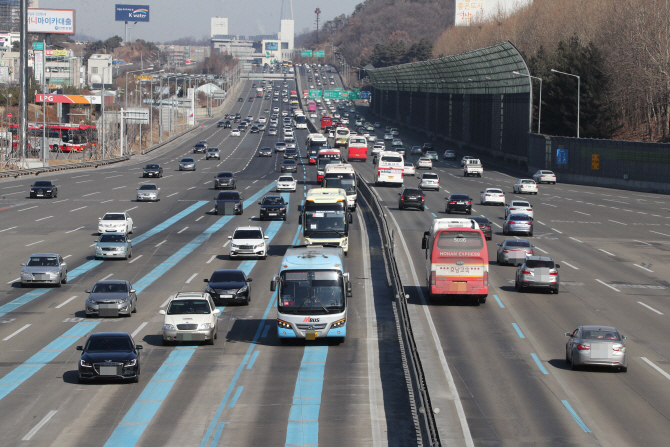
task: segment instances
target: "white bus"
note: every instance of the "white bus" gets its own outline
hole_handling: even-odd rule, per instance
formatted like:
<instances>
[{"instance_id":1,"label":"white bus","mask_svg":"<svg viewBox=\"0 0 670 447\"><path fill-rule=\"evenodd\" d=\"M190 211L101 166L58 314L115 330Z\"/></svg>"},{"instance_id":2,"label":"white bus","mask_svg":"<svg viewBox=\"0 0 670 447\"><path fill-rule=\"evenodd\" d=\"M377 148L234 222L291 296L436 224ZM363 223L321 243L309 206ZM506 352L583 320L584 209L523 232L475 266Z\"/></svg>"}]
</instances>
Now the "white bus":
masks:
<instances>
[{"instance_id":1,"label":"white bus","mask_svg":"<svg viewBox=\"0 0 670 447\"><path fill-rule=\"evenodd\" d=\"M345 146L347 145L350 137L350 132L349 128L345 127L337 127L335 131L335 138L334 147Z\"/></svg>"},{"instance_id":2,"label":"white bus","mask_svg":"<svg viewBox=\"0 0 670 447\"><path fill-rule=\"evenodd\" d=\"M313 245L287 249L282 261L279 274L271 279L271 291L277 291L277 327L279 340L285 344L291 339L315 340L319 338L336 338L342 343L346 337L347 301L353 295L348 272L345 271L342 248Z\"/></svg>"},{"instance_id":3,"label":"white bus","mask_svg":"<svg viewBox=\"0 0 670 447\"><path fill-rule=\"evenodd\" d=\"M343 189L335 188L316 188L308 191L299 218L299 224L303 226L303 237L307 245L318 244L335 245L341 247L346 255L348 251L348 240L349 226L353 220L349 210L346 193Z\"/></svg>"},{"instance_id":4,"label":"white bus","mask_svg":"<svg viewBox=\"0 0 670 447\"><path fill-rule=\"evenodd\" d=\"M350 164L340 163L326 165L323 178L322 186L326 188L339 188L345 190L347 197L348 206L351 211L355 210L357 205L357 188L354 168Z\"/></svg>"},{"instance_id":5,"label":"white bus","mask_svg":"<svg viewBox=\"0 0 670 447\"><path fill-rule=\"evenodd\" d=\"M378 154L376 158L377 169L375 175L375 185L386 184L397 186L402 186L404 177L404 160L402 155L396 152L384 151Z\"/></svg>"}]
</instances>

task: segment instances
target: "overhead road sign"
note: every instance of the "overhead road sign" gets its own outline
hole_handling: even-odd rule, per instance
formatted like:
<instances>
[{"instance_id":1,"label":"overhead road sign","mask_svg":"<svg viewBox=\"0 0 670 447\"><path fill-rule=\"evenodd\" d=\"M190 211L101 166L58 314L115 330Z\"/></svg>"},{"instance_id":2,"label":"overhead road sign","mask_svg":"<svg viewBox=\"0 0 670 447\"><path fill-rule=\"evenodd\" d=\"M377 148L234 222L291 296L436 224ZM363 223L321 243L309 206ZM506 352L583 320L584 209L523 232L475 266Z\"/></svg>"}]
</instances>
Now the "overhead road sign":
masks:
<instances>
[{"instance_id":1,"label":"overhead road sign","mask_svg":"<svg viewBox=\"0 0 670 447\"><path fill-rule=\"evenodd\" d=\"M44 50L44 46L43 42L34 42L33 41L32 46L33 51L42 51Z\"/></svg>"},{"instance_id":2,"label":"overhead road sign","mask_svg":"<svg viewBox=\"0 0 670 447\"><path fill-rule=\"evenodd\" d=\"M314 51L313 54L314 57L325 57L325 51L323 50L319 50L321 51Z\"/></svg>"},{"instance_id":3,"label":"overhead road sign","mask_svg":"<svg viewBox=\"0 0 670 447\"><path fill-rule=\"evenodd\" d=\"M46 9L28 8L27 26L30 33L65 34L75 34L75 10L57 9Z\"/></svg>"},{"instance_id":4,"label":"overhead road sign","mask_svg":"<svg viewBox=\"0 0 670 447\"><path fill-rule=\"evenodd\" d=\"M321 98L322 96L322 91L317 89L310 89L308 95L309 98L312 99Z\"/></svg>"},{"instance_id":5,"label":"overhead road sign","mask_svg":"<svg viewBox=\"0 0 670 447\"><path fill-rule=\"evenodd\" d=\"M301 56L304 57L312 57L312 50L302 50L301 52Z\"/></svg>"},{"instance_id":6,"label":"overhead road sign","mask_svg":"<svg viewBox=\"0 0 670 447\"><path fill-rule=\"evenodd\" d=\"M149 22L149 12L150 10L149 5L137 5L119 4L115 4L115 21L134 22Z\"/></svg>"}]
</instances>

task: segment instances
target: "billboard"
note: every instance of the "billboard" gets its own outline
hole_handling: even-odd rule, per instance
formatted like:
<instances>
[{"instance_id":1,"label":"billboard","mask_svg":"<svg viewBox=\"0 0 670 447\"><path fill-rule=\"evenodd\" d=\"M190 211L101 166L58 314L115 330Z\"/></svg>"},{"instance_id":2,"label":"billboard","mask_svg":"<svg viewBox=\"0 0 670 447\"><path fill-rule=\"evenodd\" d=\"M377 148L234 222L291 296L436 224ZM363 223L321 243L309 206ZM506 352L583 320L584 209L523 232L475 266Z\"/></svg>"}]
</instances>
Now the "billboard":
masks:
<instances>
[{"instance_id":1,"label":"billboard","mask_svg":"<svg viewBox=\"0 0 670 447\"><path fill-rule=\"evenodd\" d=\"M116 4L115 7L115 21L149 22L149 5L138 5Z\"/></svg>"},{"instance_id":2,"label":"billboard","mask_svg":"<svg viewBox=\"0 0 670 447\"><path fill-rule=\"evenodd\" d=\"M75 11L62 9L44 9L28 8L27 26L29 33L41 33L64 34L75 34Z\"/></svg>"},{"instance_id":3,"label":"billboard","mask_svg":"<svg viewBox=\"0 0 670 447\"><path fill-rule=\"evenodd\" d=\"M279 50L278 43L277 41L270 41L265 43L265 51L277 51Z\"/></svg>"}]
</instances>

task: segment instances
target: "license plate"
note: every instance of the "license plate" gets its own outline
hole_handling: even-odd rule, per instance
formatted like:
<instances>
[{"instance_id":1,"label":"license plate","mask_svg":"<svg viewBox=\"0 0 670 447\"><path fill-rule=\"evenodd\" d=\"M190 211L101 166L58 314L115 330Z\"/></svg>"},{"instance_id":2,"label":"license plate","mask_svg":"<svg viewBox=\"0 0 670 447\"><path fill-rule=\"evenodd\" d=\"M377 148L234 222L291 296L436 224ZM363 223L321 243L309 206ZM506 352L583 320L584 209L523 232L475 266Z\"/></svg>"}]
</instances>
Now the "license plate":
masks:
<instances>
[{"instance_id":1,"label":"license plate","mask_svg":"<svg viewBox=\"0 0 670 447\"><path fill-rule=\"evenodd\" d=\"M268 213L269 216L275 216L278 214L276 213Z\"/></svg>"},{"instance_id":2,"label":"license plate","mask_svg":"<svg viewBox=\"0 0 670 447\"><path fill-rule=\"evenodd\" d=\"M462 205L465 203L463 202L457 202L458 205Z\"/></svg>"},{"instance_id":3,"label":"license plate","mask_svg":"<svg viewBox=\"0 0 670 447\"><path fill-rule=\"evenodd\" d=\"M38 193L35 195L39 196L43 196L45 194L41 193Z\"/></svg>"},{"instance_id":4,"label":"license plate","mask_svg":"<svg viewBox=\"0 0 670 447\"><path fill-rule=\"evenodd\" d=\"M314 340L317 338L318 334L316 331L306 331L305 335L307 340Z\"/></svg>"},{"instance_id":5,"label":"license plate","mask_svg":"<svg viewBox=\"0 0 670 447\"><path fill-rule=\"evenodd\" d=\"M113 376L117 375L117 370L116 366L101 366L100 369L100 375L103 376Z\"/></svg>"},{"instance_id":6,"label":"license plate","mask_svg":"<svg viewBox=\"0 0 670 447\"><path fill-rule=\"evenodd\" d=\"M233 298L233 295L228 294L226 295L221 295L221 298L225 299L229 299Z\"/></svg>"}]
</instances>

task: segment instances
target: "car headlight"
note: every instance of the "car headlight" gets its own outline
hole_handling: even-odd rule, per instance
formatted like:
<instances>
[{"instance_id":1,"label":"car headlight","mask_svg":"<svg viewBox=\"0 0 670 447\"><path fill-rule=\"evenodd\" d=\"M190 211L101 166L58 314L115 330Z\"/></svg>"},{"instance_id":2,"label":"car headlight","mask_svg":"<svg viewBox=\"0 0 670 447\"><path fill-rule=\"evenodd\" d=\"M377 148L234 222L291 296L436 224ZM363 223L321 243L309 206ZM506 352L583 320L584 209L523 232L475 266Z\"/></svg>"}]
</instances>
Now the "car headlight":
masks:
<instances>
[{"instance_id":1,"label":"car headlight","mask_svg":"<svg viewBox=\"0 0 670 447\"><path fill-rule=\"evenodd\" d=\"M172 331L176 330L175 326L172 324L164 324L163 326L163 330L166 331Z\"/></svg>"},{"instance_id":2,"label":"car headlight","mask_svg":"<svg viewBox=\"0 0 670 447\"><path fill-rule=\"evenodd\" d=\"M137 362L137 359L134 359L130 360L124 361L124 366L127 367L136 366Z\"/></svg>"},{"instance_id":3,"label":"car headlight","mask_svg":"<svg viewBox=\"0 0 670 447\"><path fill-rule=\"evenodd\" d=\"M82 359L80 359L80 365L83 367L90 367L92 366L91 363L88 362Z\"/></svg>"},{"instance_id":4,"label":"car headlight","mask_svg":"<svg viewBox=\"0 0 670 447\"><path fill-rule=\"evenodd\" d=\"M101 250L101 247L98 245L96 245L95 248L95 250Z\"/></svg>"},{"instance_id":5,"label":"car headlight","mask_svg":"<svg viewBox=\"0 0 670 447\"><path fill-rule=\"evenodd\" d=\"M210 323L203 323L199 325L199 329L210 329L212 328L212 324Z\"/></svg>"},{"instance_id":6,"label":"car headlight","mask_svg":"<svg viewBox=\"0 0 670 447\"><path fill-rule=\"evenodd\" d=\"M254 249L262 248L264 245L264 243L260 243L262 244L258 244L254 246Z\"/></svg>"},{"instance_id":7,"label":"car headlight","mask_svg":"<svg viewBox=\"0 0 670 447\"><path fill-rule=\"evenodd\" d=\"M50 193L53 191L50 189L48 190L45 191L49 193Z\"/></svg>"},{"instance_id":8,"label":"car headlight","mask_svg":"<svg viewBox=\"0 0 670 447\"><path fill-rule=\"evenodd\" d=\"M213 289L209 286L207 286L205 291L208 293L215 293L215 290Z\"/></svg>"},{"instance_id":9,"label":"car headlight","mask_svg":"<svg viewBox=\"0 0 670 447\"><path fill-rule=\"evenodd\" d=\"M231 248L235 249L239 248L239 246L235 244L232 244L231 242Z\"/></svg>"},{"instance_id":10,"label":"car headlight","mask_svg":"<svg viewBox=\"0 0 670 447\"><path fill-rule=\"evenodd\" d=\"M48 272L49 275L53 277L55 277L59 275L59 272L55 272L51 271L53 272Z\"/></svg>"},{"instance_id":11,"label":"car headlight","mask_svg":"<svg viewBox=\"0 0 670 447\"><path fill-rule=\"evenodd\" d=\"M263 211L267 211L267 208L263 207L261 207L260 210Z\"/></svg>"},{"instance_id":12,"label":"car headlight","mask_svg":"<svg viewBox=\"0 0 670 447\"><path fill-rule=\"evenodd\" d=\"M291 329L291 327L290 323L287 322L279 319L277 319L277 323L280 328L289 329Z\"/></svg>"},{"instance_id":13,"label":"car headlight","mask_svg":"<svg viewBox=\"0 0 670 447\"><path fill-rule=\"evenodd\" d=\"M124 247L116 247L116 251L124 251L127 249Z\"/></svg>"},{"instance_id":14,"label":"car headlight","mask_svg":"<svg viewBox=\"0 0 670 447\"><path fill-rule=\"evenodd\" d=\"M246 293L248 289L248 286L244 285L246 286L241 287L243 288L238 289L237 293L240 294Z\"/></svg>"}]
</instances>

